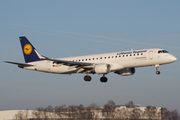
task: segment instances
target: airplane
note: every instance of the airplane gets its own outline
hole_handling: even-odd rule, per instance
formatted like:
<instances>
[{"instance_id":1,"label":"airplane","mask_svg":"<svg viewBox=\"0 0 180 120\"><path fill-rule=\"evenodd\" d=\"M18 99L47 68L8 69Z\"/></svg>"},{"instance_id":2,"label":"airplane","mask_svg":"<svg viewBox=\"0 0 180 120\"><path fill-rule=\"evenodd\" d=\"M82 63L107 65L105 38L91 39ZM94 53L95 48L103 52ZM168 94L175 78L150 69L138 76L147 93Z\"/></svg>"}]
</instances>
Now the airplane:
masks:
<instances>
[{"instance_id":1,"label":"airplane","mask_svg":"<svg viewBox=\"0 0 180 120\"><path fill-rule=\"evenodd\" d=\"M91 81L91 76L88 74L101 74L103 75L100 79L101 82L105 83L109 80L105 76L105 75L111 72L113 72L119 75L124 76L129 76L135 74L135 68L140 67L151 66L155 66L156 68L156 74L159 75L161 71L158 71L159 67L162 65L174 62L178 59L167 51L162 49L157 48L134 50L117 52L100 54L89 55L72 57L62 58L58 58L52 59L41 55L29 41L25 36L20 36L22 37L19 37L25 61L25 63L19 63L15 62L5 61L4 62L18 65L19 68L50 73L61 74L66 74L81 73L86 74L83 79L86 81Z\"/></svg>"}]
</instances>

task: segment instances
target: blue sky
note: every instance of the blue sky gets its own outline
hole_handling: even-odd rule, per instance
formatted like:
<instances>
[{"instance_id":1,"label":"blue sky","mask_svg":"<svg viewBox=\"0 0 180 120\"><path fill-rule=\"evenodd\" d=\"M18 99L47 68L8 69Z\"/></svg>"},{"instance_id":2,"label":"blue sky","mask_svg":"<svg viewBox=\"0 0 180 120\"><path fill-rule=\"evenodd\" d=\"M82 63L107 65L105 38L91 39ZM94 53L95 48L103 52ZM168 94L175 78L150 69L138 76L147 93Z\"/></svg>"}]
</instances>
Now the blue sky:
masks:
<instances>
[{"instance_id":1,"label":"blue sky","mask_svg":"<svg viewBox=\"0 0 180 120\"><path fill-rule=\"evenodd\" d=\"M85 1L61 1L57 0L49 1L26 1L22 0L10 1L0 0L0 13L1 17L0 24L0 73L0 110L25 109L35 109L39 107L45 107L49 105L53 106L66 104L67 105L77 105L82 104L86 106L96 102L100 107L111 100L120 105L124 104L132 100L136 104L143 106L149 106L166 107L171 110L176 109L180 112L180 107L179 103L180 99L179 90L180 92L179 68L180 64L179 60L180 42L180 1L149 1L140 0L134 1L130 0L114 1L99 0ZM113 73L108 73L108 83L102 84L99 79L102 75L92 75L92 82L86 82L83 80L84 74L63 75L59 74L50 74L19 69L17 66L4 63L2 61L24 62L23 56L19 40L19 36L26 36L41 54L46 56L55 58L73 56L122 51L134 49L155 48L160 48L165 49L178 58L177 62L160 67L161 75L157 76L155 73L155 67L149 67L137 68L135 74L131 76L123 77Z\"/></svg>"}]
</instances>

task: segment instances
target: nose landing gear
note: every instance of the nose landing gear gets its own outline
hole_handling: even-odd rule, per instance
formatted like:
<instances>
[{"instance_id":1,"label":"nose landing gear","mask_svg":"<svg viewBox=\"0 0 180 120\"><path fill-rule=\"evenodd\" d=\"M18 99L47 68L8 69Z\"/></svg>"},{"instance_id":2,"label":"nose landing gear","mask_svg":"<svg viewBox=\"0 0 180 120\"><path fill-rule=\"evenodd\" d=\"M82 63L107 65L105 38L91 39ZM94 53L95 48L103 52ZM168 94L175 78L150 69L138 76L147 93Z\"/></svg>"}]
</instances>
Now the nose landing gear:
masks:
<instances>
[{"instance_id":1,"label":"nose landing gear","mask_svg":"<svg viewBox=\"0 0 180 120\"><path fill-rule=\"evenodd\" d=\"M161 67L161 65L155 65L156 69L156 74L159 75L160 73L160 71L158 71L159 67Z\"/></svg>"}]
</instances>

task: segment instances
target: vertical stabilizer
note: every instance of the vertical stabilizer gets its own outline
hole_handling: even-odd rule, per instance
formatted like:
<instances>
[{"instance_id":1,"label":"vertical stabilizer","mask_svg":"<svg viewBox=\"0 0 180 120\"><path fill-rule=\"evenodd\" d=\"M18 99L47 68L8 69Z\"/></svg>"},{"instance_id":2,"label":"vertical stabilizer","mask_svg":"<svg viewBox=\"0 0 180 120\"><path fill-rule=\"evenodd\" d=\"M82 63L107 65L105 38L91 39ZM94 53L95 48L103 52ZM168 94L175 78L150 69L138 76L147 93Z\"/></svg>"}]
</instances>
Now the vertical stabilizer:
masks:
<instances>
[{"instance_id":1,"label":"vertical stabilizer","mask_svg":"<svg viewBox=\"0 0 180 120\"><path fill-rule=\"evenodd\" d=\"M34 51L37 51L34 47L28 40L26 37L22 36L23 37L19 37L21 44L24 57L26 63L31 62L42 60L38 57L37 52Z\"/></svg>"}]
</instances>

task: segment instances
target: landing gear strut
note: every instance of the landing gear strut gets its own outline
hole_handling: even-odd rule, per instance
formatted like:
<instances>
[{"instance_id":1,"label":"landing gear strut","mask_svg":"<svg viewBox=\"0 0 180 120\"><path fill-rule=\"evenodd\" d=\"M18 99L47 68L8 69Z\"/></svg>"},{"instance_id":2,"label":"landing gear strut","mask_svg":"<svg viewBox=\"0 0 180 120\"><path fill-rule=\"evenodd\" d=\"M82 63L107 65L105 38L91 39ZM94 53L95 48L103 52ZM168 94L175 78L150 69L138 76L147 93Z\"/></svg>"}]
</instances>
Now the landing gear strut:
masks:
<instances>
[{"instance_id":1,"label":"landing gear strut","mask_svg":"<svg viewBox=\"0 0 180 120\"><path fill-rule=\"evenodd\" d=\"M106 78L104 73L103 75L104 76L100 78L100 81L105 83L106 82L108 81L107 76Z\"/></svg>"},{"instance_id":2,"label":"landing gear strut","mask_svg":"<svg viewBox=\"0 0 180 120\"><path fill-rule=\"evenodd\" d=\"M160 73L160 71L158 71L159 67L161 67L161 65L155 65L156 69L156 74L159 75Z\"/></svg>"},{"instance_id":3,"label":"landing gear strut","mask_svg":"<svg viewBox=\"0 0 180 120\"><path fill-rule=\"evenodd\" d=\"M91 76L87 75L85 77L84 75L84 80L87 81L91 81Z\"/></svg>"}]
</instances>

